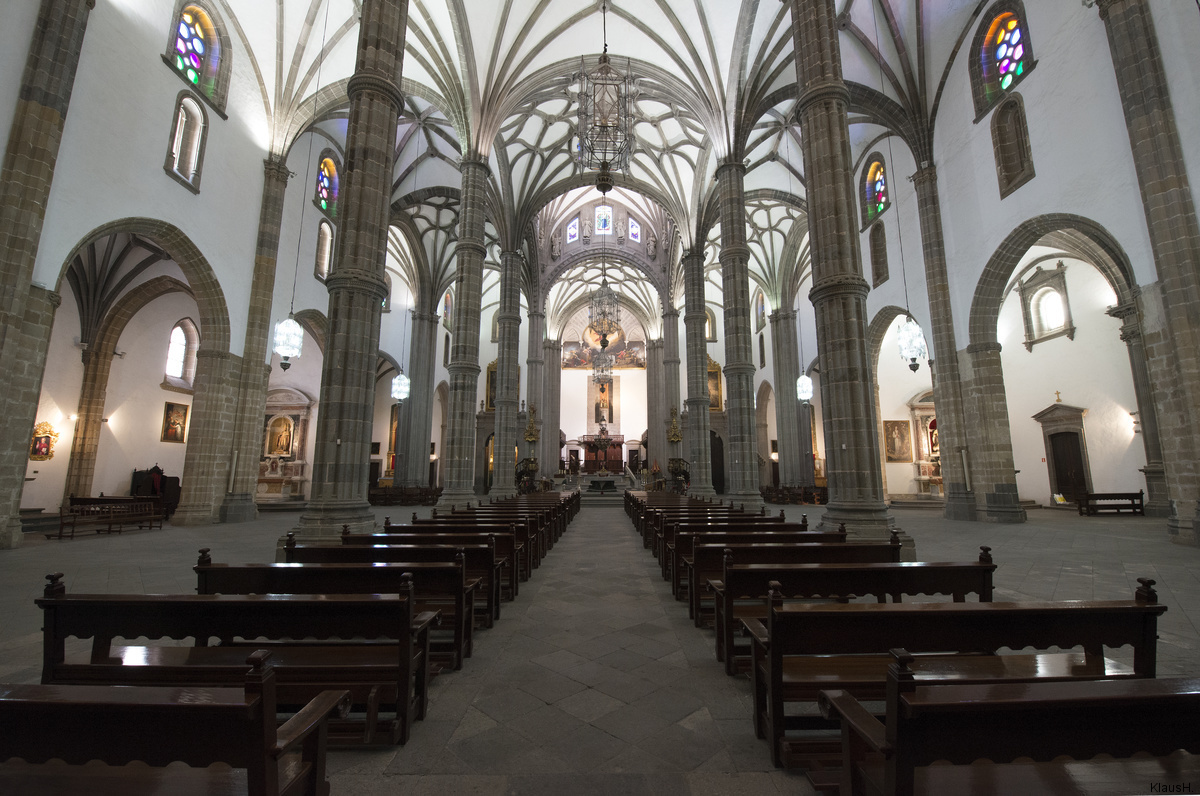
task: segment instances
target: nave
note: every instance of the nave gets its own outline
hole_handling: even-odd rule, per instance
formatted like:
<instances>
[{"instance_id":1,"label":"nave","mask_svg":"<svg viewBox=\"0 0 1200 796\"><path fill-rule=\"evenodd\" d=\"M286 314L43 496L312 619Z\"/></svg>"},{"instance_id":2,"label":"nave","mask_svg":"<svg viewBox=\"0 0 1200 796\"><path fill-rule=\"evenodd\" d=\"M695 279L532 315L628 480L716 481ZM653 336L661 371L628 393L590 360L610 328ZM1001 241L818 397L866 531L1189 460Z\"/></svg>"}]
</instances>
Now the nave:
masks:
<instances>
[{"instance_id":1,"label":"nave","mask_svg":"<svg viewBox=\"0 0 1200 796\"><path fill-rule=\"evenodd\" d=\"M333 794L414 793L809 793L802 774L774 770L766 744L753 736L747 681L726 677L714 656L712 633L695 629L617 504L612 509L585 506L494 627L477 633L475 651L462 670L435 677L427 719L416 723L408 745L373 751L331 751L328 759ZM1160 600L1169 607L1159 624L1159 677L1196 676L1200 670L1187 656L1200 642L1200 552L1162 541L1152 519L1121 517L1082 518L1067 512L1040 510L1021 528L946 521L931 511L901 511L898 523L916 539L922 560L964 560L983 543L991 546L998 565L996 600L1126 598L1140 577L1156 578ZM293 518L268 516L247 533L248 525L178 528L61 542L33 542L0 558L0 597L11 610L0 628L0 681L37 683L41 656L41 615L32 605L47 572L64 571L70 592L188 593L195 587L195 550L208 545L221 561L272 561L276 542Z\"/></svg>"}]
</instances>

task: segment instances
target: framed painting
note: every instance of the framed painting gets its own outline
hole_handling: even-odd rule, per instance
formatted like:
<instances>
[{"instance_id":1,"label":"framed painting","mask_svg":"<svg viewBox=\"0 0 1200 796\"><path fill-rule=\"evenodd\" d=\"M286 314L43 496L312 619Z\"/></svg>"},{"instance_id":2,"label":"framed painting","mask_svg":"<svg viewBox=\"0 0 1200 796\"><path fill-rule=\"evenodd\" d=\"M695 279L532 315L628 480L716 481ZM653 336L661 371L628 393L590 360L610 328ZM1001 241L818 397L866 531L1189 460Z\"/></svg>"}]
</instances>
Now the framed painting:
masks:
<instances>
[{"instance_id":1,"label":"framed painting","mask_svg":"<svg viewBox=\"0 0 1200 796\"><path fill-rule=\"evenodd\" d=\"M189 405L166 402L164 412L160 441L169 442L184 443L186 438L187 421L189 409Z\"/></svg>"},{"instance_id":2,"label":"framed painting","mask_svg":"<svg viewBox=\"0 0 1200 796\"><path fill-rule=\"evenodd\" d=\"M46 422L36 424L31 441L29 459L33 461L46 461L52 459L54 454L54 447L59 435L50 423Z\"/></svg>"},{"instance_id":3,"label":"framed painting","mask_svg":"<svg viewBox=\"0 0 1200 796\"><path fill-rule=\"evenodd\" d=\"M888 463L911 463L913 459L910 420L884 420L885 458Z\"/></svg>"},{"instance_id":4,"label":"framed painting","mask_svg":"<svg viewBox=\"0 0 1200 796\"><path fill-rule=\"evenodd\" d=\"M708 359L707 378L708 392L710 407L710 411L722 411L724 407L722 396L722 387L721 370L720 365L711 358Z\"/></svg>"}]
</instances>

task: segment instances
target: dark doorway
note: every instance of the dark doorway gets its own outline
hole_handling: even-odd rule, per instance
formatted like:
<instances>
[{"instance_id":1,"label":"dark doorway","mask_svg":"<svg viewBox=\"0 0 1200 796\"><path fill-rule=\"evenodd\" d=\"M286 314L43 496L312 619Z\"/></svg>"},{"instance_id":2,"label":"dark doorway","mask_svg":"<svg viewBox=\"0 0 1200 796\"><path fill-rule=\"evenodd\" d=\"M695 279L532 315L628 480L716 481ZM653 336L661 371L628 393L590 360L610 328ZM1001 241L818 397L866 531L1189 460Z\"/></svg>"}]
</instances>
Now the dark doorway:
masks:
<instances>
[{"instance_id":1,"label":"dark doorway","mask_svg":"<svg viewBox=\"0 0 1200 796\"><path fill-rule=\"evenodd\" d=\"M377 460L371 460L369 463L369 479L368 486L373 488L377 486L381 475L381 462Z\"/></svg>"},{"instance_id":2,"label":"dark doorway","mask_svg":"<svg viewBox=\"0 0 1200 796\"><path fill-rule=\"evenodd\" d=\"M640 452L637 450L629 450L629 469L636 474L640 468Z\"/></svg>"},{"instance_id":3,"label":"dark doorway","mask_svg":"<svg viewBox=\"0 0 1200 796\"><path fill-rule=\"evenodd\" d=\"M1052 462L1053 490L1062 495L1069 504L1081 498L1085 497L1088 491L1088 480L1083 457L1080 436L1073 432L1061 432L1050 435Z\"/></svg>"},{"instance_id":4,"label":"dark doorway","mask_svg":"<svg viewBox=\"0 0 1200 796\"><path fill-rule=\"evenodd\" d=\"M723 439L714 431L710 431L710 442L713 490L718 494L725 494L725 465Z\"/></svg>"}]
</instances>

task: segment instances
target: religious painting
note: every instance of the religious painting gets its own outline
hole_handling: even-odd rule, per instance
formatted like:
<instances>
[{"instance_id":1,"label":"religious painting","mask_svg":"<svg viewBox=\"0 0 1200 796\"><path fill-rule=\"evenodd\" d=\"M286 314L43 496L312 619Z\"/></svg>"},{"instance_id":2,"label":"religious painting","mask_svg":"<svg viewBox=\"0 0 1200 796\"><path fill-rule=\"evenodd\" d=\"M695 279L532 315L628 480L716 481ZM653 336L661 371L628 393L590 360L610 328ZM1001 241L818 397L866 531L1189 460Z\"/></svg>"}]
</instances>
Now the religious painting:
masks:
<instances>
[{"instance_id":1,"label":"religious painting","mask_svg":"<svg viewBox=\"0 0 1200 796\"><path fill-rule=\"evenodd\" d=\"M495 406L497 383L497 362L493 361L487 366L486 373L486 388L485 411L491 412L495 412Z\"/></svg>"},{"instance_id":2,"label":"religious painting","mask_svg":"<svg viewBox=\"0 0 1200 796\"><path fill-rule=\"evenodd\" d=\"M563 369L590 369L592 366L592 351L581 342L569 342L563 343L562 366Z\"/></svg>"},{"instance_id":3,"label":"religious painting","mask_svg":"<svg viewBox=\"0 0 1200 796\"><path fill-rule=\"evenodd\" d=\"M44 461L52 459L54 454L54 447L59 435L48 421L36 424L32 438L29 458L33 461Z\"/></svg>"},{"instance_id":4,"label":"religious painting","mask_svg":"<svg viewBox=\"0 0 1200 796\"><path fill-rule=\"evenodd\" d=\"M887 463L909 463L913 462L910 420L884 420L885 457Z\"/></svg>"},{"instance_id":5,"label":"religious painting","mask_svg":"<svg viewBox=\"0 0 1200 796\"><path fill-rule=\"evenodd\" d=\"M169 442L184 443L186 434L187 418L190 406L184 404L165 402L164 414L160 441Z\"/></svg>"},{"instance_id":6,"label":"religious painting","mask_svg":"<svg viewBox=\"0 0 1200 796\"><path fill-rule=\"evenodd\" d=\"M613 411L611 389L611 382L599 384L598 393L595 403L595 422L598 424L607 424L613 422Z\"/></svg>"},{"instance_id":7,"label":"religious painting","mask_svg":"<svg viewBox=\"0 0 1200 796\"><path fill-rule=\"evenodd\" d=\"M646 369L646 343L642 341L629 341L614 357L613 368L618 369Z\"/></svg>"},{"instance_id":8,"label":"religious painting","mask_svg":"<svg viewBox=\"0 0 1200 796\"><path fill-rule=\"evenodd\" d=\"M722 411L723 407L722 393L721 370L719 364L709 357L708 362L707 376L710 411Z\"/></svg>"},{"instance_id":9,"label":"religious painting","mask_svg":"<svg viewBox=\"0 0 1200 796\"><path fill-rule=\"evenodd\" d=\"M288 457L292 455L295 428L292 419L285 416L277 416L271 420L268 426L267 443L267 455Z\"/></svg>"},{"instance_id":10,"label":"religious painting","mask_svg":"<svg viewBox=\"0 0 1200 796\"><path fill-rule=\"evenodd\" d=\"M625 331L619 326L613 331L608 333L607 338L608 345L602 348L610 355L614 356L624 350L626 343ZM582 342L593 351L598 351L602 349L601 342L601 335L590 325L584 329L582 336Z\"/></svg>"}]
</instances>

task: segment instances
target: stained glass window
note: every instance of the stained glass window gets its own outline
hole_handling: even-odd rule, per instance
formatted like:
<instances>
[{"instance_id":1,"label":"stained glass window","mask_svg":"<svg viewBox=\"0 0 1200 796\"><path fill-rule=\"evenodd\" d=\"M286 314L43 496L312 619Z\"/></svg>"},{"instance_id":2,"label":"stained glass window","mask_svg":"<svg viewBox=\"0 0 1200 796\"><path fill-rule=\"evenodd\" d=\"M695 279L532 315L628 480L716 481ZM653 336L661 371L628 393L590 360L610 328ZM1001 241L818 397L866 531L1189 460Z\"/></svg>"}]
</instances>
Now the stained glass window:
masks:
<instances>
[{"instance_id":1,"label":"stained glass window","mask_svg":"<svg viewBox=\"0 0 1200 796\"><path fill-rule=\"evenodd\" d=\"M193 5L183 7L176 27L174 49L174 65L181 75L191 84L211 98L214 91L219 55L219 43L212 20L204 10Z\"/></svg>"},{"instance_id":2,"label":"stained glass window","mask_svg":"<svg viewBox=\"0 0 1200 796\"><path fill-rule=\"evenodd\" d=\"M879 216L889 205L888 189L885 166L881 159L875 159L870 165L866 173L863 187L864 191L865 221L869 223Z\"/></svg>"},{"instance_id":3,"label":"stained glass window","mask_svg":"<svg viewBox=\"0 0 1200 796\"><path fill-rule=\"evenodd\" d=\"M326 157L321 160L317 182L315 200L319 208L331 217L336 217L337 212L338 182L337 167L331 158Z\"/></svg>"},{"instance_id":4,"label":"stained glass window","mask_svg":"<svg viewBox=\"0 0 1200 796\"><path fill-rule=\"evenodd\" d=\"M602 205L597 207L595 211L595 234L600 235L611 235L613 231L613 212L611 206Z\"/></svg>"},{"instance_id":5,"label":"stained glass window","mask_svg":"<svg viewBox=\"0 0 1200 796\"><path fill-rule=\"evenodd\" d=\"M1000 89L1005 90L1009 89L1015 80L1023 75L1026 67L1025 57L1027 48L1023 28L1017 16L1006 12L996 17L992 22L987 40L986 57Z\"/></svg>"},{"instance_id":6,"label":"stained glass window","mask_svg":"<svg viewBox=\"0 0 1200 796\"><path fill-rule=\"evenodd\" d=\"M628 236L631 242L641 242L640 224L630 216L629 221L629 227Z\"/></svg>"},{"instance_id":7,"label":"stained glass window","mask_svg":"<svg viewBox=\"0 0 1200 796\"><path fill-rule=\"evenodd\" d=\"M579 237L579 218L577 217L567 225L566 241L568 244L576 242Z\"/></svg>"}]
</instances>

